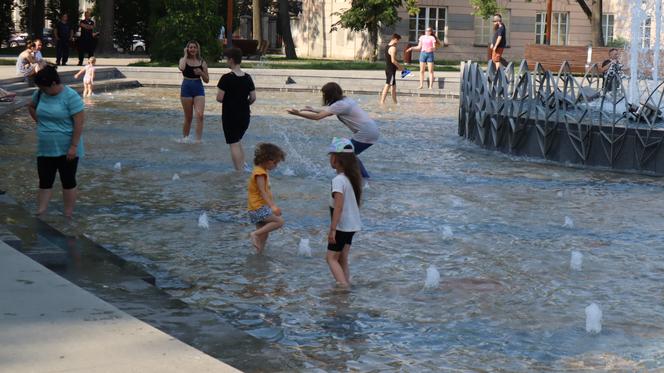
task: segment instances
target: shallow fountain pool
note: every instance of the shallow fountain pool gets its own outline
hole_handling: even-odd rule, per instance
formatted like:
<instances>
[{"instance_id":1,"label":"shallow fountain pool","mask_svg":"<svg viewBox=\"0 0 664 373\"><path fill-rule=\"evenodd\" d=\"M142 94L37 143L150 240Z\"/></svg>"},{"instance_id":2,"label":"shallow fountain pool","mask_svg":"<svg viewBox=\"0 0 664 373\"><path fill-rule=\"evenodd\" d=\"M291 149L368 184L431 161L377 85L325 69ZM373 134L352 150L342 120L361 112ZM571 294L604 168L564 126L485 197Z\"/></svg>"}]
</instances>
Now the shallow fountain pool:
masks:
<instances>
[{"instance_id":1,"label":"shallow fountain pool","mask_svg":"<svg viewBox=\"0 0 664 373\"><path fill-rule=\"evenodd\" d=\"M117 253L140 264L157 277L159 286L185 301L218 312L228 322L262 339L283 345L308 369L377 371L505 370L664 369L663 241L664 183L661 179L568 168L515 158L477 148L457 136L457 104L430 98L403 97L399 106L381 109L374 96L355 96L381 125L382 141L361 155L372 176L362 210L365 229L355 239L351 254L352 290L347 292L335 288L323 258L329 215L326 205L332 173L324 150L332 137L348 135L346 128L332 118L316 123L286 115L287 107L319 104L318 94L260 92L244 147L249 155L258 141L276 142L288 152L287 159L272 175L272 188L288 224L270 238L266 255L254 256L247 236L251 229L245 215L247 174L235 174L220 129L219 106L209 96L203 145L178 144L182 115L176 89L139 89L98 95L87 101L86 156L79 168L80 199L73 225L59 217L60 201L56 197L46 220L70 234L84 234ZM33 210L36 184L34 125L23 112L3 119L0 128L0 187ZM585 333L585 307L596 302L604 315L599 335ZM569 268L572 250L584 255L581 270ZM313 256L298 255L300 239L309 239ZM440 274L440 282L426 280L431 265ZM209 229L200 228L197 221L203 212L208 216Z\"/></svg>"}]
</instances>

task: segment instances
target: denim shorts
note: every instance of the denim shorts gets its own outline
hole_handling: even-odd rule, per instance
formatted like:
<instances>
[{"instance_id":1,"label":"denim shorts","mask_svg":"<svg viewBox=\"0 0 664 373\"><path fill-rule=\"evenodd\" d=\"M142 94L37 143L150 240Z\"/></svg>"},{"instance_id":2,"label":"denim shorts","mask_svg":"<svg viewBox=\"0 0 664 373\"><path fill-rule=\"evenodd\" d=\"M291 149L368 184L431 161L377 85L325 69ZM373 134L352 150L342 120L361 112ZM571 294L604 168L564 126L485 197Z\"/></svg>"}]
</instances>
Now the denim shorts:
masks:
<instances>
[{"instance_id":1,"label":"denim shorts","mask_svg":"<svg viewBox=\"0 0 664 373\"><path fill-rule=\"evenodd\" d=\"M419 62L423 62L432 63L434 62L434 52L420 52L419 57Z\"/></svg>"},{"instance_id":2,"label":"denim shorts","mask_svg":"<svg viewBox=\"0 0 664 373\"><path fill-rule=\"evenodd\" d=\"M181 86L181 92L180 96L189 98L190 97L205 96L204 88L201 79L184 79Z\"/></svg>"}]
</instances>

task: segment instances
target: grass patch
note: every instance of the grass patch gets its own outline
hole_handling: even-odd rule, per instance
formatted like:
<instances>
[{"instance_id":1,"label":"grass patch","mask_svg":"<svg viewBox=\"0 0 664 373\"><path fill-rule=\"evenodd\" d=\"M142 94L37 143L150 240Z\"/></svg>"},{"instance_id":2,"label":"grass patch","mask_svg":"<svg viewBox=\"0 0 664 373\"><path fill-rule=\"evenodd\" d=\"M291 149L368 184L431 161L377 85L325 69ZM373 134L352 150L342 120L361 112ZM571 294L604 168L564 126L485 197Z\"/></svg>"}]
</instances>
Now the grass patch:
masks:
<instances>
[{"instance_id":1,"label":"grass patch","mask_svg":"<svg viewBox=\"0 0 664 373\"><path fill-rule=\"evenodd\" d=\"M16 60L8 59L0 59L0 65L16 65Z\"/></svg>"}]
</instances>

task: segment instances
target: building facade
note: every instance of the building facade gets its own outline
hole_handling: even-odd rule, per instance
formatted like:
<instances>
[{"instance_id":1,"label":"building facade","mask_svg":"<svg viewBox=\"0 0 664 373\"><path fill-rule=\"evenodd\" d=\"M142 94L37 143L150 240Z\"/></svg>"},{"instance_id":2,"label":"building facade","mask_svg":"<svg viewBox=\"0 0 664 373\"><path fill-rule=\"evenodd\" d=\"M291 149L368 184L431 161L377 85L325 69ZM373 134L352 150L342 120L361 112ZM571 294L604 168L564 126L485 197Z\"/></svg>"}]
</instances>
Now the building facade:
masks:
<instances>
[{"instance_id":1,"label":"building facade","mask_svg":"<svg viewBox=\"0 0 664 373\"><path fill-rule=\"evenodd\" d=\"M486 60L488 46L493 34L491 21L472 15L473 10L468 0L418 0L419 13L414 16L409 15L403 7L399 12L401 21L391 29L383 30L380 40L381 45L387 43L393 31L400 34L407 43L415 44L427 26L431 26L444 45L436 51L436 60ZM298 56L314 58L357 59L367 58L370 53L367 45L368 38L365 32L354 32L339 28L332 32L332 27L340 19L336 13L350 7L351 0L303 0L301 16L291 22ZM546 11L546 0L498 0L507 30L508 45L504 55L509 61L523 58L526 44L544 44ZM585 46L591 42L591 26L588 18L576 1L553 0L551 45ZM604 38L608 45L630 38L631 0L604 0L603 29ZM653 47L655 38L654 8L655 0L644 0L640 6L646 14L641 23L642 36L640 41L643 47Z\"/></svg>"}]
</instances>

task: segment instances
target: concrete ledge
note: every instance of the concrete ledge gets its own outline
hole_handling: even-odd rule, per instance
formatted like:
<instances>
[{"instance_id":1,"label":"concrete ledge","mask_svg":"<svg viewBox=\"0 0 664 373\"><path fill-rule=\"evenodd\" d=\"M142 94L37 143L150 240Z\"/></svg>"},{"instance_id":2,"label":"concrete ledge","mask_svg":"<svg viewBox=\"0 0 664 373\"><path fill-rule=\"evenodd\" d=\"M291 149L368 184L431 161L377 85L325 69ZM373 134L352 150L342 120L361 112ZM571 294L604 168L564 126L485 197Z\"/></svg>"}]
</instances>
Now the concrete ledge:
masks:
<instances>
[{"instance_id":1,"label":"concrete ledge","mask_svg":"<svg viewBox=\"0 0 664 373\"><path fill-rule=\"evenodd\" d=\"M3 259L0 263L0 339L0 371L13 372L230 372L239 371L132 317L53 273L0 241L0 255Z\"/></svg>"}]
</instances>

